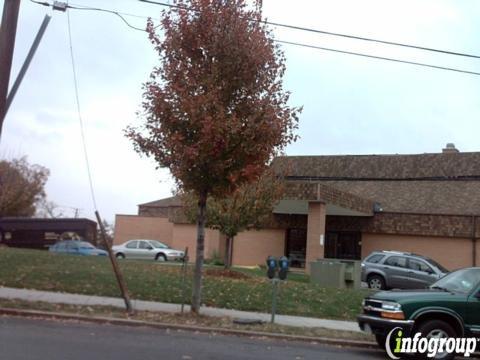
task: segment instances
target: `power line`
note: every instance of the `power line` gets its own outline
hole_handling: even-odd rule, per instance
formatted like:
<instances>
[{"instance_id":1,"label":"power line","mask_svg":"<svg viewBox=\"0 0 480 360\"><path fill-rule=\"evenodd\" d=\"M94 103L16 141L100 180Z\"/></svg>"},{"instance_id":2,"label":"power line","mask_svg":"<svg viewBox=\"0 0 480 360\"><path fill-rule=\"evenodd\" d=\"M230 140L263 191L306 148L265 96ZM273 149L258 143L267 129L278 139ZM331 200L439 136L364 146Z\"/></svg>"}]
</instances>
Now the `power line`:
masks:
<instances>
[{"instance_id":1,"label":"power line","mask_svg":"<svg viewBox=\"0 0 480 360\"><path fill-rule=\"evenodd\" d=\"M112 10L102 8L92 7L87 7L79 5L72 5L66 4L62 10L69 9L77 10L96 11L103 12L113 14L120 18L127 26L135 30L146 32L146 29L139 28L130 24L123 16L130 16L140 18L149 18L142 16L128 13L124 13ZM53 5L47 2L33 0L29 0L33 3L49 7L53 7Z\"/></svg>"},{"instance_id":2,"label":"power line","mask_svg":"<svg viewBox=\"0 0 480 360\"><path fill-rule=\"evenodd\" d=\"M34 0L29 0L32 2L40 5L46 6L50 6L52 5L47 2L38 1Z\"/></svg>"},{"instance_id":3,"label":"power line","mask_svg":"<svg viewBox=\"0 0 480 360\"><path fill-rule=\"evenodd\" d=\"M71 27L69 12L67 10L67 15L68 35L70 54L74 86L75 97L78 117L80 126L81 138L83 146L83 150L87 171L91 196L95 211L98 211L96 200L93 184L92 176L89 159L86 142L84 129L84 125L81 113L81 107L80 105L79 94L77 76L72 42Z\"/></svg>"},{"instance_id":4,"label":"power line","mask_svg":"<svg viewBox=\"0 0 480 360\"><path fill-rule=\"evenodd\" d=\"M121 15L138 18L144 19L148 19L150 17L145 15L141 15L125 12L119 11L114 9L96 8L90 8L90 7L70 2L68 3L77 8L92 9L98 9L103 11L105 10L112 11Z\"/></svg>"},{"instance_id":5,"label":"power line","mask_svg":"<svg viewBox=\"0 0 480 360\"><path fill-rule=\"evenodd\" d=\"M338 53L374 59L406 64L424 67L473 75L480 75L480 73L472 71L423 63L386 57L378 56L350 51L335 49L313 45L290 41L278 40L273 40L277 43L333 52ZM342 34L332 33L319 30L304 28L296 26L276 23L265 21L261 22L275 26L282 26L290 28L294 28L300 30L311 31L333 35L355 38L360 40L373 41L391 45L395 45L448 54L453 55L465 56L473 58L480 58L480 56L453 52L398 43L388 42L380 40L364 38ZM150 18L144 16L128 13L122 13L117 11L101 8L85 7L78 5L67 5L67 8L77 10L84 10L99 11L113 14L121 18L124 23L133 29L145 32L146 30L135 27L128 23L122 15L143 18ZM174 8L194 11L194 9L177 5L149 0L139 0L137 1ZM30 1L44 5L49 3L43 3L33 0Z\"/></svg>"},{"instance_id":6,"label":"power line","mask_svg":"<svg viewBox=\"0 0 480 360\"><path fill-rule=\"evenodd\" d=\"M341 37L364 41L379 43L388 45L397 46L438 53L480 59L480 55L476 55L433 48L397 42L383 40L359 36L340 33L294 25L279 23L266 20L262 20L263 23L274 26L297 30L332 36ZM167 7L181 9L190 11L194 11L194 9L182 6L157 1L147 0L138 0L138 1Z\"/></svg>"},{"instance_id":7,"label":"power line","mask_svg":"<svg viewBox=\"0 0 480 360\"><path fill-rule=\"evenodd\" d=\"M353 39L384 44L426 51L440 53L449 55L453 55L480 59L480 55L474 55L470 54L438 49L408 44L389 41L376 39L345 34L332 32L321 30L303 27L266 21L264 22L270 25L297 30L298 30L333 36L348 38Z\"/></svg>"},{"instance_id":8,"label":"power line","mask_svg":"<svg viewBox=\"0 0 480 360\"><path fill-rule=\"evenodd\" d=\"M146 29L139 28L132 25L124 18L120 12L115 11L102 8L86 7L74 6L68 5L67 8L77 10L96 11L114 14L115 15L121 19L127 26L135 30L146 32ZM130 14L126 14L124 15L130 16L134 16L138 17L140 16Z\"/></svg>"},{"instance_id":9,"label":"power line","mask_svg":"<svg viewBox=\"0 0 480 360\"><path fill-rule=\"evenodd\" d=\"M392 58L377 56L366 54L354 52L335 49L306 44L294 42L279 40L274 40L275 42L290 45L302 47L333 52L351 55L363 57L389 61L425 67L462 73L473 75L480 75L480 73L471 71L454 68L440 66L422 63Z\"/></svg>"},{"instance_id":10,"label":"power line","mask_svg":"<svg viewBox=\"0 0 480 360\"><path fill-rule=\"evenodd\" d=\"M437 69L473 75L480 75L480 73L466 70L422 63L411 61L373 55L324 47L301 43L281 40L274 40L275 42L283 44L289 45L333 52L362 57L412 65ZM320 33L337 36L353 38L359 40L371 41L388 44L424 50L431 51L453 55L465 56L473 58L480 58L480 56L459 53L448 51L410 45L385 41L360 37L356 36L335 33L289 25L265 21L261 21L267 24L274 26L280 26L293 29ZM137 1L148 3L179 9L193 11L195 10L187 7L149 0L139 0Z\"/></svg>"}]
</instances>

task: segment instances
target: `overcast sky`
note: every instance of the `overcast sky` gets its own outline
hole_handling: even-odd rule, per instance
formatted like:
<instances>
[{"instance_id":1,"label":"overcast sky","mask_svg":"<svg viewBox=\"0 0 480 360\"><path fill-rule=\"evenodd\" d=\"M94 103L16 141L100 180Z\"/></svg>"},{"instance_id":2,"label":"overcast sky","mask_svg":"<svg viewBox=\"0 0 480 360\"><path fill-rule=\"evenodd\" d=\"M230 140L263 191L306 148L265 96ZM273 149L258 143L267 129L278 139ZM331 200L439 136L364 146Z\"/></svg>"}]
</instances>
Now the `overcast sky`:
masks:
<instances>
[{"instance_id":1,"label":"overcast sky","mask_svg":"<svg viewBox=\"0 0 480 360\"><path fill-rule=\"evenodd\" d=\"M439 152L447 142L453 142L462 151L480 151L480 76L462 74L284 45L287 61L286 88L292 92L291 105L305 107L300 119L299 140L287 149L288 155L327 154L381 154ZM135 114L141 100L141 86L158 60L145 33L130 29L115 15L99 12L71 10L73 45L78 74L80 99L97 202L101 214L111 222L116 214L136 214L138 204L169 196L174 184L166 170L156 170L153 162L136 154L121 130L138 119ZM74 214L68 207L81 208L81 216L94 218L79 130L69 52L66 15L24 0L21 5L13 72L15 78L45 13L54 15L50 25L6 119L0 146L0 155L11 158L26 155L30 161L47 167L52 171L47 186L48 199L62 206L67 214ZM479 0L377 0L289 0L264 0L264 13L269 20L330 31L479 55L478 26L480 4ZM457 68L480 72L480 59L471 59L290 30L274 29L277 39ZM132 0L76 0L70 4L101 7L141 16L125 16L131 24L144 28L147 16L158 19L162 8Z\"/></svg>"}]
</instances>

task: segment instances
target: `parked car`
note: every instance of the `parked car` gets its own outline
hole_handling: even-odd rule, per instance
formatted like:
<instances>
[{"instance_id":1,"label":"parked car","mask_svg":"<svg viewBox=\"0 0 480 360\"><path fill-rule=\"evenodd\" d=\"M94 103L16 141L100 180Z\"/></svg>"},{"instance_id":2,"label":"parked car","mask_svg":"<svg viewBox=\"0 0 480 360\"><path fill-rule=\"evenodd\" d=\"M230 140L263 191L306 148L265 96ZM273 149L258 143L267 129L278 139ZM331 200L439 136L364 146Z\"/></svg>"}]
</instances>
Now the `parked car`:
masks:
<instances>
[{"instance_id":1,"label":"parked car","mask_svg":"<svg viewBox=\"0 0 480 360\"><path fill-rule=\"evenodd\" d=\"M397 288L400 289L419 289L427 287L448 273L447 269L435 261L427 257L410 253L390 251L372 252L362 263L362 281L367 283L370 288L378 290Z\"/></svg>"},{"instance_id":2,"label":"parked car","mask_svg":"<svg viewBox=\"0 0 480 360\"><path fill-rule=\"evenodd\" d=\"M105 251L97 248L90 243L86 241L78 240L64 240L58 242L48 248L50 252L66 254L80 255L89 256L106 256L109 254Z\"/></svg>"},{"instance_id":3,"label":"parked car","mask_svg":"<svg viewBox=\"0 0 480 360\"><path fill-rule=\"evenodd\" d=\"M134 239L117 246L113 246L112 250L114 251L116 257L120 259L130 258L131 259L151 259L159 261L171 261L183 259L184 255L183 251L172 249L168 245L156 240Z\"/></svg>"},{"instance_id":4,"label":"parked car","mask_svg":"<svg viewBox=\"0 0 480 360\"><path fill-rule=\"evenodd\" d=\"M427 338L436 337L444 338L467 337L479 337L480 333L480 267L457 270L447 275L433 284L428 289L418 290L404 290L382 291L365 298L363 302L363 313L357 317L361 330L374 334L379 345L384 347L389 333L399 327L403 333L403 337L410 337L418 332ZM449 359L454 357L444 353L439 358Z\"/></svg>"}]
</instances>

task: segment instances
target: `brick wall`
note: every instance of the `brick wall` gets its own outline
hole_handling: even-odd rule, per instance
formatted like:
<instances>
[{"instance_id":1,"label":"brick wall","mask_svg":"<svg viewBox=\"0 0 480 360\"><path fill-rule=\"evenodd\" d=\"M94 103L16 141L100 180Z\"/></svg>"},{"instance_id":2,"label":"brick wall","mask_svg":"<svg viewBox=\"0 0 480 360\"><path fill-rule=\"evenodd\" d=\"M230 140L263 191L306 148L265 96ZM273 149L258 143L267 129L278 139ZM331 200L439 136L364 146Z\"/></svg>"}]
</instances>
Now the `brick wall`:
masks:
<instances>
[{"instance_id":1,"label":"brick wall","mask_svg":"<svg viewBox=\"0 0 480 360\"><path fill-rule=\"evenodd\" d=\"M442 237L412 236L398 235L373 234L365 233L362 236L362 258L364 258L373 251L389 250L411 252L427 256L437 261L448 269L453 270L464 267L472 266L472 243L471 239L459 238L455 239Z\"/></svg>"},{"instance_id":2,"label":"brick wall","mask_svg":"<svg viewBox=\"0 0 480 360\"><path fill-rule=\"evenodd\" d=\"M114 244L117 245L132 239L147 239L158 240L167 244L172 245L172 238L173 224L169 222L166 218L125 215L116 215L114 234Z\"/></svg>"},{"instance_id":3,"label":"brick wall","mask_svg":"<svg viewBox=\"0 0 480 360\"><path fill-rule=\"evenodd\" d=\"M195 225L189 224L173 224L172 247L179 250L184 250L186 246L189 248L189 257L191 262L195 262L196 250L196 244L197 230ZM206 259L212 258L215 252L219 253L221 236L217 230L206 229L205 234L205 242L204 255Z\"/></svg>"},{"instance_id":4,"label":"brick wall","mask_svg":"<svg viewBox=\"0 0 480 360\"><path fill-rule=\"evenodd\" d=\"M477 238L476 245L476 262L475 266L480 266L480 240L478 239Z\"/></svg>"},{"instance_id":5,"label":"brick wall","mask_svg":"<svg viewBox=\"0 0 480 360\"><path fill-rule=\"evenodd\" d=\"M371 217L353 217L327 216L327 230L336 231L359 231L367 233L397 234L408 235L468 238L472 237L472 216L444 215L418 214L382 213L378 213ZM480 239L480 219L477 219L476 230L476 237Z\"/></svg>"},{"instance_id":6,"label":"brick wall","mask_svg":"<svg viewBox=\"0 0 480 360\"><path fill-rule=\"evenodd\" d=\"M326 203L331 204L337 205L345 208L355 210L367 214L373 215L373 210L374 204L372 201L363 199L355 195L341 191L333 187L321 184L318 184L319 192L319 199Z\"/></svg>"},{"instance_id":7,"label":"brick wall","mask_svg":"<svg viewBox=\"0 0 480 360\"><path fill-rule=\"evenodd\" d=\"M284 255L285 247L285 231L278 229L266 229L258 231L254 230L243 232L237 235L234 240L233 251L233 264L243 266L253 266L261 264L265 264L266 257L270 255L278 257Z\"/></svg>"},{"instance_id":8,"label":"brick wall","mask_svg":"<svg viewBox=\"0 0 480 360\"><path fill-rule=\"evenodd\" d=\"M309 274L310 268L310 262L311 262L324 257L324 249L326 217L326 206L322 203L310 203L309 206L306 251L306 270ZM321 238L323 238L323 244L321 244Z\"/></svg>"},{"instance_id":9,"label":"brick wall","mask_svg":"<svg viewBox=\"0 0 480 360\"><path fill-rule=\"evenodd\" d=\"M285 200L299 200L322 201L322 202L335 205L367 214L373 214L374 202L349 193L342 191L330 186L316 182L292 181L287 181L286 190L284 197Z\"/></svg>"}]
</instances>

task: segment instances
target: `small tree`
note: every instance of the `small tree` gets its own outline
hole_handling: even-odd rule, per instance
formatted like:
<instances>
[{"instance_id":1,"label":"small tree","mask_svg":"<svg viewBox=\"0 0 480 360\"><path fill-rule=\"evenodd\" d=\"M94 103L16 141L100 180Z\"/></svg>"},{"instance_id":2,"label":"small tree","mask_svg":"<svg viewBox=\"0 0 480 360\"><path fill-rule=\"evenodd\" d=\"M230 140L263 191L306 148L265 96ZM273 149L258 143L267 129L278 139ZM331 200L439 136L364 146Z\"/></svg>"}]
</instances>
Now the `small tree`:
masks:
<instances>
[{"instance_id":1,"label":"small tree","mask_svg":"<svg viewBox=\"0 0 480 360\"><path fill-rule=\"evenodd\" d=\"M36 212L35 216L41 218L50 218L52 219L57 218L61 218L66 217L65 213L61 210L60 206L58 206L55 202L51 201L48 201L45 197L38 202L38 203L36 207Z\"/></svg>"},{"instance_id":2,"label":"small tree","mask_svg":"<svg viewBox=\"0 0 480 360\"><path fill-rule=\"evenodd\" d=\"M13 216L21 216L30 217L34 215L36 211L36 206L45 199L46 195L44 189L49 173L48 169L39 165L32 165L28 163L26 158L24 157L19 159L15 159L11 161L3 160L0 161L0 217Z\"/></svg>"},{"instance_id":3,"label":"small tree","mask_svg":"<svg viewBox=\"0 0 480 360\"><path fill-rule=\"evenodd\" d=\"M265 225L271 217L273 209L276 204L282 197L284 190L284 181L276 175L272 169L268 169L258 180L251 183L244 184L231 194L229 196L217 199L212 197L207 201L206 226L212 229L218 230L221 234L225 236L226 242L224 258L224 262L225 268L230 268L232 264L233 248L234 238L242 231L253 229L258 229ZM190 194L183 194L182 199L187 217L193 221L195 218L195 197Z\"/></svg>"},{"instance_id":4,"label":"small tree","mask_svg":"<svg viewBox=\"0 0 480 360\"><path fill-rule=\"evenodd\" d=\"M133 142L137 151L155 159L160 167L167 167L175 179L179 188L187 192L192 191L198 199L197 226L197 243L192 303L192 311L199 312L201 301L202 269L204 257L205 220L207 199L210 194L219 197L233 193L239 186L257 179L263 172L275 154L296 138L293 132L297 125L298 109L287 106L289 94L282 89L282 80L285 70L283 54L275 44L271 34L262 22L258 5L252 9L248 8L245 0L177 0L175 8L163 12L161 23L163 30L162 36L156 35L154 23L150 19L146 25L150 39L159 55L160 65L153 70L150 81L144 85L143 116L146 120L141 127L128 127L127 135Z\"/></svg>"}]
</instances>

